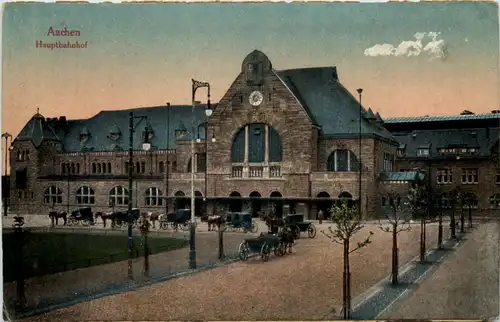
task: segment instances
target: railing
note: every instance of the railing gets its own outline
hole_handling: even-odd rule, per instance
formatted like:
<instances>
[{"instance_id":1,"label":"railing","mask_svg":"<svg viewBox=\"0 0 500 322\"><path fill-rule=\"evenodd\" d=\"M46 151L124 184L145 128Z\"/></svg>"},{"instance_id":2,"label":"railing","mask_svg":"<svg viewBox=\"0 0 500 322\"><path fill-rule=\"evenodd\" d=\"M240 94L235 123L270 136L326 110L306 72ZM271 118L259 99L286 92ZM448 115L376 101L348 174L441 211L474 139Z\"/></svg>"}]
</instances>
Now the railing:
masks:
<instances>
[{"instance_id":1,"label":"railing","mask_svg":"<svg viewBox=\"0 0 500 322\"><path fill-rule=\"evenodd\" d=\"M269 176L272 177L281 177L281 167L279 166L270 166L269 171Z\"/></svg>"},{"instance_id":2,"label":"railing","mask_svg":"<svg viewBox=\"0 0 500 322\"><path fill-rule=\"evenodd\" d=\"M263 177L263 173L264 167L262 166L250 166L249 169L249 177L253 177L251 178L258 177Z\"/></svg>"},{"instance_id":3,"label":"railing","mask_svg":"<svg viewBox=\"0 0 500 322\"><path fill-rule=\"evenodd\" d=\"M232 169L232 177L243 177L243 166L233 166Z\"/></svg>"}]
</instances>

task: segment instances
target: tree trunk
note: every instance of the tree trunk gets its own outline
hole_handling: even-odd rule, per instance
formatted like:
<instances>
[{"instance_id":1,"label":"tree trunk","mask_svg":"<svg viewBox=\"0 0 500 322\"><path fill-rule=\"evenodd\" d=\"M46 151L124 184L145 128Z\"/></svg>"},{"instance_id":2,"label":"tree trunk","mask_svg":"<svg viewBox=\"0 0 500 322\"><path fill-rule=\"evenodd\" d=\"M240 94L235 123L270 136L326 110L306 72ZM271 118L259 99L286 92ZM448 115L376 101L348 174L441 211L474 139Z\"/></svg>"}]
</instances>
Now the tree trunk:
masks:
<instances>
[{"instance_id":1,"label":"tree trunk","mask_svg":"<svg viewBox=\"0 0 500 322\"><path fill-rule=\"evenodd\" d=\"M426 250L425 237L426 233L425 232L425 220L422 214L420 225L421 234L420 239L420 261L423 262L425 261L425 254Z\"/></svg>"},{"instance_id":2,"label":"tree trunk","mask_svg":"<svg viewBox=\"0 0 500 322\"><path fill-rule=\"evenodd\" d=\"M344 263L343 286L343 318L347 320L350 319L351 315L350 309L351 309L350 286L350 282L349 247L349 239L344 240Z\"/></svg>"},{"instance_id":3,"label":"tree trunk","mask_svg":"<svg viewBox=\"0 0 500 322\"><path fill-rule=\"evenodd\" d=\"M393 237L392 258L392 284L394 285L398 284L398 254L397 233L397 224L393 223Z\"/></svg>"},{"instance_id":4,"label":"tree trunk","mask_svg":"<svg viewBox=\"0 0 500 322\"><path fill-rule=\"evenodd\" d=\"M149 253L148 238L148 234L146 231L144 234L144 276L149 276Z\"/></svg>"},{"instance_id":5,"label":"tree trunk","mask_svg":"<svg viewBox=\"0 0 500 322\"><path fill-rule=\"evenodd\" d=\"M439 218L438 235L438 249L442 249L443 247L443 223L442 212L439 213Z\"/></svg>"},{"instance_id":6,"label":"tree trunk","mask_svg":"<svg viewBox=\"0 0 500 322\"><path fill-rule=\"evenodd\" d=\"M464 222L465 218L464 217L464 212L462 207L461 211L460 220L460 232L463 233L465 232L464 227Z\"/></svg>"},{"instance_id":7,"label":"tree trunk","mask_svg":"<svg viewBox=\"0 0 500 322\"><path fill-rule=\"evenodd\" d=\"M219 252L219 260L223 260L225 256L224 255L224 247L223 232L220 225L219 224L218 230L218 234Z\"/></svg>"},{"instance_id":8,"label":"tree trunk","mask_svg":"<svg viewBox=\"0 0 500 322\"><path fill-rule=\"evenodd\" d=\"M470 204L469 207L468 219L469 223L469 228L472 228L473 227L472 222L472 210Z\"/></svg>"},{"instance_id":9,"label":"tree trunk","mask_svg":"<svg viewBox=\"0 0 500 322\"><path fill-rule=\"evenodd\" d=\"M456 230L455 213L455 206L453 206L451 217L450 224L451 234L451 238L455 239L457 238L456 234Z\"/></svg>"}]
</instances>

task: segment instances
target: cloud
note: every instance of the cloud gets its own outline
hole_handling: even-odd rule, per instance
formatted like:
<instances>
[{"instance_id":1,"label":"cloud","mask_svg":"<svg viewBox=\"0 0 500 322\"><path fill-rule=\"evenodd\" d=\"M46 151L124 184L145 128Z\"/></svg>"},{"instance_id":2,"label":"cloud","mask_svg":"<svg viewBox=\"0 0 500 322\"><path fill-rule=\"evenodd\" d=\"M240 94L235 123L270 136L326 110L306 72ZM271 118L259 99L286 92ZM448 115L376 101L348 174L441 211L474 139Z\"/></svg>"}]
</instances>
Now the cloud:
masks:
<instances>
[{"instance_id":1,"label":"cloud","mask_svg":"<svg viewBox=\"0 0 500 322\"><path fill-rule=\"evenodd\" d=\"M431 59L446 59L446 46L444 40L440 38L442 33L438 32L418 32L414 34L414 40L407 40L403 41L397 46L390 44L377 44L369 48L365 49L364 54L366 56L370 56L374 57L379 56L405 56L409 57L418 56L425 52Z\"/></svg>"}]
</instances>

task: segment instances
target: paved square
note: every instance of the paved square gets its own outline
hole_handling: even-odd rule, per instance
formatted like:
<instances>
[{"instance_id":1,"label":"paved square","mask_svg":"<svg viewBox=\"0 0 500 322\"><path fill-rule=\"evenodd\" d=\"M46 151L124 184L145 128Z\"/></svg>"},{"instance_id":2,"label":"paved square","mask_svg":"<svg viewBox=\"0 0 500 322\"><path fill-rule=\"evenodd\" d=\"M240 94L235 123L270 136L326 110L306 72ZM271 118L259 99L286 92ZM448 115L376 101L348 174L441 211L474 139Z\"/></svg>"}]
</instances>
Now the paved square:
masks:
<instances>
[{"instance_id":1,"label":"paved square","mask_svg":"<svg viewBox=\"0 0 500 322\"><path fill-rule=\"evenodd\" d=\"M316 239L300 239L293 254L280 258L272 257L270 261L265 263L255 259L245 262L240 262L167 282L146 287L130 292L83 303L28 319L26 321L66 320L70 319L87 320L203 320L321 319L334 308L338 309L341 303L342 259L342 246L333 243L319 232ZM371 229L374 233L372 244L351 256L352 285L354 297L387 276L390 272L391 234L382 232L376 224L368 224L352 243L362 240ZM419 226L414 224L411 231L401 233L399 237L400 253L400 262L405 263L418 254L419 244ZM434 246L437 239L437 225L428 225L428 246Z\"/></svg>"}]
</instances>

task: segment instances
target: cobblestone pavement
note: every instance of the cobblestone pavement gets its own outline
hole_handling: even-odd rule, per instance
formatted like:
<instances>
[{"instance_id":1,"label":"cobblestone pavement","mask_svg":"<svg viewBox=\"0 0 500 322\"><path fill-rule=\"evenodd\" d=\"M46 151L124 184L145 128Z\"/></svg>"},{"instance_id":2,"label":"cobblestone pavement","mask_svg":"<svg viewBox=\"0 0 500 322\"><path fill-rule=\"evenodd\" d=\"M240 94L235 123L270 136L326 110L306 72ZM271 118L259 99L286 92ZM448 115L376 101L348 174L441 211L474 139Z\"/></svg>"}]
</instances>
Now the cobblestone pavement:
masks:
<instances>
[{"instance_id":1,"label":"cobblestone pavement","mask_svg":"<svg viewBox=\"0 0 500 322\"><path fill-rule=\"evenodd\" d=\"M27 319L26 321L87 320L231 320L294 319L320 319L333 309L337 309L341 304L342 248L319 233L315 239L301 238L292 254L279 258L272 257L269 262L263 263L257 259L236 263L142 288L133 291L82 303ZM374 232L372 244L356 253L351 254L351 265L353 285L353 295L359 294L389 274L390 270L390 256L391 234L381 232L376 224L369 224L353 239L353 244L363 239L370 229ZM418 224L412 231L402 233L400 237L401 263L408 261L418 253ZM430 225L428 229L429 245L435 243L437 236L435 226Z\"/></svg>"},{"instance_id":2,"label":"cobblestone pavement","mask_svg":"<svg viewBox=\"0 0 500 322\"><path fill-rule=\"evenodd\" d=\"M496 220L479 226L468 235L468 240L454 252L445 258L442 264L428 277L404 300L399 302L388 312L381 317L392 319L488 319L499 315L499 243L500 223Z\"/></svg>"}]
</instances>

